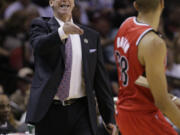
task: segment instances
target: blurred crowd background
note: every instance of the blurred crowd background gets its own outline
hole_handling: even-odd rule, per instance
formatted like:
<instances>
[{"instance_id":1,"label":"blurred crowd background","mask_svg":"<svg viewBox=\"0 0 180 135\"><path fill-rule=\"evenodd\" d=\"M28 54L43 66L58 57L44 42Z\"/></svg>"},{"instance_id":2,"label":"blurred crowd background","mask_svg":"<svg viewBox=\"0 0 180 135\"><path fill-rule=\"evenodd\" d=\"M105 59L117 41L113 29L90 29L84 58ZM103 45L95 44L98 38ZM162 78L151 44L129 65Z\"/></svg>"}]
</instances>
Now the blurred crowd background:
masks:
<instances>
[{"instance_id":1,"label":"blurred crowd background","mask_svg":"<svg viewBox=\"0 0 180 135\"><path fill-rule=\"evenodd\" d=\"M30 24L32 19L39 16L44 16L49 17L53 16L52 10L49 6L49 0L0 0L0 132L3 128L3 120L8 122L9 128L3 130L9 130L19 132L25 132L27 129L26 124L24 124L24 120L32 77L33 77L34 69L33 51L29 43L29 37L28 33ZM73 18L74 22L85 25L97 30L101 36L101 43L103 50L105 65L108 72L111 83L114 96L116 97L118 92L117 74L114 56L113 55L113 45L114 39L119 27L124 20L130 16L136 16L137 13L133 7L133 0L76 0L76 7L73 13ZM159 31L166 42L168 50L167 55L167 72L168 88L169 92L179 97L180 97L180 25L180 4L179 0L165 0L165 8L161 20ZM102 119L97 117L101 127ZM106 135L101 128L100 129L101 135Z\"/></svg>"}]
</instances>

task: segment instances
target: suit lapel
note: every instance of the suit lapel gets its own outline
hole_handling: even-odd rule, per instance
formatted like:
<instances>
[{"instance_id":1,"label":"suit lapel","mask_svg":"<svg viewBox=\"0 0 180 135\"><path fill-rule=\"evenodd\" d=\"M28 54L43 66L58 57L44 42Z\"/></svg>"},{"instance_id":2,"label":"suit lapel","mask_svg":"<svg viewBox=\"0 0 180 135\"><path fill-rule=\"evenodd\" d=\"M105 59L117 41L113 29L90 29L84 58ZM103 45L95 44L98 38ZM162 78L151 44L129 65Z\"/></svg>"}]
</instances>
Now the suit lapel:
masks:
<instances>
[{"instance_id":1,"label":"suit lapel","mask_svg":"<svg viewBox=\"0 0 180 135\"><path fill-rule=\"evenodd\" d=\"M53 32L57 31L60 26L56 19L54 17L50 18L50 20L48 22L51 32ZM65 45L60 45L61 52L63 59L64 61L65 59Z\"/></svg>"},{"instance_id":2,"label":"suit lapel","mask_svg":"<svg viewBox=\"0 0 180 135\"><path fill-rule=\"evenodd\" d=\"M82 60L83 66L84 76L86 80L88 80L87 76L89 75L87 75L89 70L88 69L89 66L88 63L89 65L88 61L89 57L88 59L89 55L89 48L88 39L86 33L82 34L84 35L80 35L81 42L82 54Z\"/></svg>"},{"instance_id":3,"label":"suit lapel","mask_svg":"<svg viewBox=\"0 0 180 135\"><path fill-rule=\"evenodd\" d=\"M60 26L54 17L50 18L50 20L48 22L49 25L52 32L56 31Z\"/></svg>"}]
</instances>

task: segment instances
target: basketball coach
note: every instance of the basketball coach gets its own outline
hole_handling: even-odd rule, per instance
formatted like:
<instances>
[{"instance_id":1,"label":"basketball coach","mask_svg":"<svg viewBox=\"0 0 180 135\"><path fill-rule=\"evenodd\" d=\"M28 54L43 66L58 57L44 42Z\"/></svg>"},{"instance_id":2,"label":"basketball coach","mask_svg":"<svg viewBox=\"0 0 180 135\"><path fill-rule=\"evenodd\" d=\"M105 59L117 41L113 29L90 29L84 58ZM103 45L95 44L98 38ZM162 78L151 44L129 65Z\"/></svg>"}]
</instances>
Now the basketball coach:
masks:
<instances>
[{"instance_id":1,"label":"basketball coach","mask_svg":"<svg viewBox=\"0 0 180 135\"><path fill-rule=\"evenodd\" d=\"M99 34L90 28L74 24L72 16L72 11L75 5L75 0L51 0L49 1L54 13L54 17L50 18L41 17L33 20L30 29L30 41L33 48L35 61L35 75L32 84L26 119L26 122L35 125L35 129L36 135L97 135L96 112L96 107L95 96L98 103L99 109L108 130L111 135L115 134L116 130L114 115L114 105L110 88L110 86L104 66Z\"/></svg>"}]
</instances>

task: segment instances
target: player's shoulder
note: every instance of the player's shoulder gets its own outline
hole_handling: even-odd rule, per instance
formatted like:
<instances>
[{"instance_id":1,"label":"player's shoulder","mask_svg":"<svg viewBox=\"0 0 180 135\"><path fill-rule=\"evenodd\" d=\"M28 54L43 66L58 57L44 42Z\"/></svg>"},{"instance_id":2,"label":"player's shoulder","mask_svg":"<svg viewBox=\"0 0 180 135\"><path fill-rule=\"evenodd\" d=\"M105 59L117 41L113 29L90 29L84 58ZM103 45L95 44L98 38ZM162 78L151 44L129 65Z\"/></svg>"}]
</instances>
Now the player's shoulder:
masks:
<instances>
[{"instance_id":1,"label":"player's shoulder","mask_svg":"<svg viewBox=\"0 0 180 135\"><path fill-rule=\"evenodd\" d=\"M154 31L150 31L150 32L146 34L140 43L142 45L144 46L142 47L153 50L157 50L167 47L165 45L165 41L156 33Z\"/></svg>"},{"instance_id":2,"label":"player's shoulder","mask_svg":"<svg viewBox=\"0 0 180 135\"><path fill-rule=\"evenodd\" d=\"M119 33L124 32L122 31L127 31L127 29L131 29L132 28L132 24L133 24L134 17L129 17L123 22L122 23L119 28Z\"/></svg>"},{"instance_id":3,"label":"player's shoulder","mask_svg":"<svg viewBox=\"0 0 180 135\"><path fill-rule=\"evenodd\" d=\"M140 42L138 49L138 54L140 62L141 60L142 65L146 65L144 64L148 61L149 62L156 61L161 62L162 59L164 59L164 57L166 54L166 46L164 40L160 37L155 32L151 31L152 32L147 33L142 39Z\"/></svg>"}]
</instances>

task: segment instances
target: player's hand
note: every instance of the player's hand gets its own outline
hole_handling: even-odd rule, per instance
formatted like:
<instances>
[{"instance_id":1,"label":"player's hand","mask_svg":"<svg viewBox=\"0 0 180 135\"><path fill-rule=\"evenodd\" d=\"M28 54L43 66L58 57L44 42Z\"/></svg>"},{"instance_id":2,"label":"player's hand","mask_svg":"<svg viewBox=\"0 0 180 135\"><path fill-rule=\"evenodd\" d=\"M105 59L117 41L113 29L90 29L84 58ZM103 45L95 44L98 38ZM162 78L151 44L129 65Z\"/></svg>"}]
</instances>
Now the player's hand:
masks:
<instances>
[{"instance_id":1,"label":"player's hand","mask_svg":"<svg viewBox=\"0 0 180 135\"><path fill-rule=\"evenodd\" d=\"M106 128L109 134L112 135L118 135L118 131L116 125L115 125L111 123L110 122L107 126L106 124Z\"/></svg>"},{"instance_id":2,"label":"player's hand","mask_svg":"<svg viewBox=\"0 0 180 135\"><path fill-rule=\"evenodd\" d=\"M70 22L66 22L63 27L63 29L66 35L73 34L78 34L82 35L84 32L80 27Z\"/></svg>"}]
</instances>

